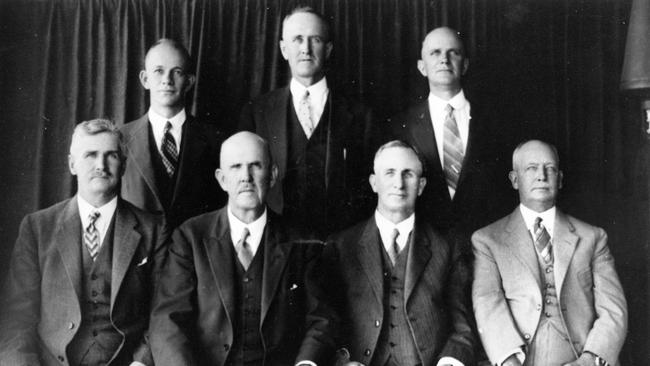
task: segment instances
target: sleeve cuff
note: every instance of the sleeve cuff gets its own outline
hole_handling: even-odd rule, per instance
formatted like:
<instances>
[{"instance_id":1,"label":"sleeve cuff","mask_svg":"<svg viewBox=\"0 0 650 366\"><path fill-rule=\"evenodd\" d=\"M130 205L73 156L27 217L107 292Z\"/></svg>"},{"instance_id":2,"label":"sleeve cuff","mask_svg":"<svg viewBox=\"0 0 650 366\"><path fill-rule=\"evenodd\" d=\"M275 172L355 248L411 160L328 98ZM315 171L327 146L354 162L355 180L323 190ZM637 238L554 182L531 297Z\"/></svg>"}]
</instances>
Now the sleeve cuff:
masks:
<instances>
[{"instance_id":1,"label":"sleeve cuff","mask_svg":"<svg viewBox=\"0 0 650 366\"><path fill-rule=\"evenodd\" d=\"M137 361L132 361L134 362L131 362L130 366L146 366L146 365L142 363Z\"/></svg>"},{"instance_id":2,"label":"sleeve cuff","mask_svg":"<svg viewBox=\"0 0 650 366\"><path fill-rule=\"evenodd\" d=\"M515 355L523 366L525 359L526 358L524 353L521 348L517 348L515 349L514 349L505 356L506 357L501 358L497 364L499 366L501 366L510 356Z\"/></svg>"},{"instance_id":3,"label":"sleeve cuff","mask_svg":"<svg viewBox=\"0 0 650 366\"><path fill-rule=\"evenodd\" d=\"M464 364L458 360L452 357L443 357L438 361L437 366L447 365L458 366L464 366Z\"/></svg>"},{"instance_id":4,"label":"sleeve cuff","mask_svg":"<svg viewBox=\"0 0 650 366\"><path fill-rule=\"evenodd\" d=\"M297 366L317 366L316 363L313 362L308 360L301 360L294 365Z\"/></svg>"}]
</instances>

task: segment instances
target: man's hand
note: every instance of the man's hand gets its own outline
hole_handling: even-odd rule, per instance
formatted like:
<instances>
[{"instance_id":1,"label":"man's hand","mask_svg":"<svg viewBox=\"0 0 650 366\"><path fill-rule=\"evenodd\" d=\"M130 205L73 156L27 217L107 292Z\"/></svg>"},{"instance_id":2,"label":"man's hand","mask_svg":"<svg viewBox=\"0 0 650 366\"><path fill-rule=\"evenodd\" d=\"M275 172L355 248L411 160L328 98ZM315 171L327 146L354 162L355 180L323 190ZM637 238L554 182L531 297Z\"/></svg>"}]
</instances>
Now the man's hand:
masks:
<instances>
[{"instance_id":1,"label":"man's hand","mask_svg":"<svg viewBox=\"0 0 650 366\"><path fill-rule=\"evenodd\" d=\"M591 366L595 365L595 355L592 354L587 352L585 352L581 354L581 356L575 361L571 362L564 365L562 366Z\"/></svg>"},{"instance_id":2,"label":"man's hand","mask_svg":"<svg viewBox=\"0 0 650 366\"><path fill-rule=\"evenodd\" d=\"M505 360L502 364L502 366L522 366L522 364L515 354L513 354Z\"/></svg>"},{"instance_id":3,"label":"man's hand","mask_svg":"<svg viewBox=\"0 0 650 366\"><path fill-rule=\"evenodd\" d=\"M365 365L359 362L354 361L350 361L348 362L343 366L365 366Z\"/></svg>"}]
</instances>

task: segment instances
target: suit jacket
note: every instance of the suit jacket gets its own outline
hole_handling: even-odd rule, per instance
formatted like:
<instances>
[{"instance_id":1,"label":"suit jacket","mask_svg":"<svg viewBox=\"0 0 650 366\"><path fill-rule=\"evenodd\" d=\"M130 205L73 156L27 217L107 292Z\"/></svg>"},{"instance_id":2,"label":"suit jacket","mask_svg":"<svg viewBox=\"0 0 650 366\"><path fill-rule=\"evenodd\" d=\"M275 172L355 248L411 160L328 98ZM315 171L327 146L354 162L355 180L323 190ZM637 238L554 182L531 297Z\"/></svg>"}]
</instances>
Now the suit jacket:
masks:
<instances>
[{"instance_id":1,"label":"suit jacket","mask_svg":"<svg viewBox=\"0 0 650 366\"><path fill-rule=\"evenodd\" d=\"M372 119L370 111L362 105L347 99L330 88L326 109L330 115L328 121L323 120L319 123L329 123L328 137L328 154L326 158L326 176L324 184L327 188L328 207L323 208L327 213L329 227L325 230L328 234L342 229L364 217L371 212L373 197L367 179L370 171L373 152L369 152L370 144L370 132ZM288 86L268 93L245 105L242 111L239 129L255 132L269 142L273 158L279 169L279 180L269 192L267 203L273 211L283 213L284 202L283 191L294 192L302 187L285 187L283 183L288 163L289 136L287 111L292 99L290 90Z\"/></svg>"},{"instance_id":2,"label":"suit jacket","mask_svg":"<svg viewBox=\"0 0 650 366\"><path fill-rule=\"evenodd\" d=\"M81 313L82 279L83 275L82 252L84 245L82 239L82 227L76 197L26 216L22 221L3 295L4 308L1 315L2 341L0 345L0 365L68 365L66 349L78 330L82 317ZM160 219L139 209L120 198L115 215L111 286L111 320L114 326L123 337L123 341L113 358L111 365L128 365L133 359L152 366L151 352L143 336L147 329L154 278L163 259L164 253L165 230Z\"/></svg>"},{"instance_id":3,"label":"suit jacket","mask_svg":"<svg viewBox=\"0 0 650 366\"><path fill-rule=\"evenodd\" d=\"M542 284L537 256L531 236L526 227L519 207L508 216L474 233L472 240L475 257L474 280L472 294L475 314L483 346L493 364L513 350L528 344L533 338L539 322L542 309ZM618 356L625 338L627 326L627 306L621 285L614 267L614 261L607 245L607 235L603 230L585 223L558 210L556 216L553 236L554 274L563 323L577 354L587 350L600 356L613 365L618 364Z\"/></svg>"},{"instance_id":4,"label":"suit jacket","mask_svg":"<svg viewBox=\"0 0 650 366\"><path fill-rule=\"evenodd\" d=\"M425 162L427 185L422 195L418 200L418 212L431 220L434 228L451 240L462 243L469 249L470 236L476 230L506 214L514 204L515 196L508 181L508 175L511 151L502 133L490 125L490 118L474 104L471 105L471 117L467 146L459 180L453 201L449 193L437 146L442 142L441 136L435 136L427 99L389 120L384 127L389 131L383 134L385 143L388 139L400 139L409 143L417 149Z\"/></svg>"},{"instance_id":5,"label":"suit jacket","mask_svg":"<svg viewBox=\"0 0 650 366\"><path fill-rule=\"evenodd\" d=\"M224 365L233 342L233 322L236 316L234 307L236 303L234 278L236 269L231 255L226 255L227 246L232 246L226 208L189 219L174 232L168 259L161 277L151 321L151 344L156 365ZM329 318L318 313L322 308L315 299L319 297L314 288L305 281L305 273L321 250L322 242L301 242L291 240L291 233L281 222L279 217L269 212L268 220L259 250L264 251L260 333L264 344L265 365L293 365L296 360L311 360L320 365L326 364L326 358L333 353L333 343Z\"/></svg>"},{"instance_id":6,"label":"suit jacket","mask_svg":"<svg viewBox=\"0 0 650 366\"><path fill-rule=\"evenodd\" d=\"M473 348L475 340L468 320L471 316L469 301L469 278L468 267L462 261L458 251L434 231L430 225L417 216L408 254L405 282L405 300L408 323L422 362L427 366L435 365L439 359L446 356L456 358L467 366L474 364ZM326 284L328 297L342 318L341 345L349 350L351 360L370 365L384 320L384 281L380 234L373 217L331 237L323 253L320 271L321 281Z\"/></svg>"},{"instance_id":7,"label":"suit jacket","mask_svg":"<svg viewBox=\"0 0 650 366\"><path fill-rule=\"evenodd\" d=\"M124 138L127 160L125 173L122 178L121 193L122 197L142 209L157 214L164 214L168 224L172 229L188 218L217 208L225 202L225 195L216 181L215 172L219 165L219 157L220 145L224 138L213 126L199 122L189 115L184 123L176 182L168 211L164 209L159 189L156 183L149 143L149 121L146 114L139 119L128 123L121 128Z\"/></svg>"}]
</instances>

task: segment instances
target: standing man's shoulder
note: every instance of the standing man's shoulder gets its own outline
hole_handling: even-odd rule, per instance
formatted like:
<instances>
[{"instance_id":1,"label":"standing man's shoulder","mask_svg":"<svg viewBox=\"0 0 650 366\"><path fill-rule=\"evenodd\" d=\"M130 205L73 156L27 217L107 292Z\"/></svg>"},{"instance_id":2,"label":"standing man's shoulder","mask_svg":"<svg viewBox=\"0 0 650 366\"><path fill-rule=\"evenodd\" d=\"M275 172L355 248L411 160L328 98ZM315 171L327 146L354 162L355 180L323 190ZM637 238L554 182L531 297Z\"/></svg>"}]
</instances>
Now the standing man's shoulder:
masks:
<instances>
[{"instance_id":1,"label":"standing man's shoulder","mask_svg":"<svg viewBox=\"0 0 650 366\"><path fill-rule=\"evenodd\" d=\"M122 133L126 139L132 134L136 131L144 127L146 127L149 122L147 112L144 115L137 119L130 121L126 123L120 127L121 134Z\"/></svg>"}]
</instances>

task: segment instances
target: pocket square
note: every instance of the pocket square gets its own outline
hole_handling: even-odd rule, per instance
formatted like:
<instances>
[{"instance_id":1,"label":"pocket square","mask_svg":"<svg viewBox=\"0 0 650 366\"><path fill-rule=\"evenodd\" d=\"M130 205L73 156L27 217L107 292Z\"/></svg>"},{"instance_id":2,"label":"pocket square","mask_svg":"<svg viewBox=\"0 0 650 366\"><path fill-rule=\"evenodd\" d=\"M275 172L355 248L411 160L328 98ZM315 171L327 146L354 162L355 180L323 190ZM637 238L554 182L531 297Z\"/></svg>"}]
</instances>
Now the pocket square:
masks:
<instances>
[{"instance_id":1,"label":"pocket square","mask_svg":"<svg viewBox=\"0 0 650 366\"><path fill-rule=\"evenodd\" d=\"M140 262L140 263L137 264L138 267L143 265L147 263L148 261L148 257L143 258Z\"/></svg>"},{"instance_id":2,"label":"pocket square","mask_svg":"<svg viewBox=\"0 0 650 366\"><path fill-rule=\"evenodd\" d=\"M289 290L293 291L294 290L298 288L298 285L294 283L295 284L292 284Z\"/></svg>"}]
</instances>

